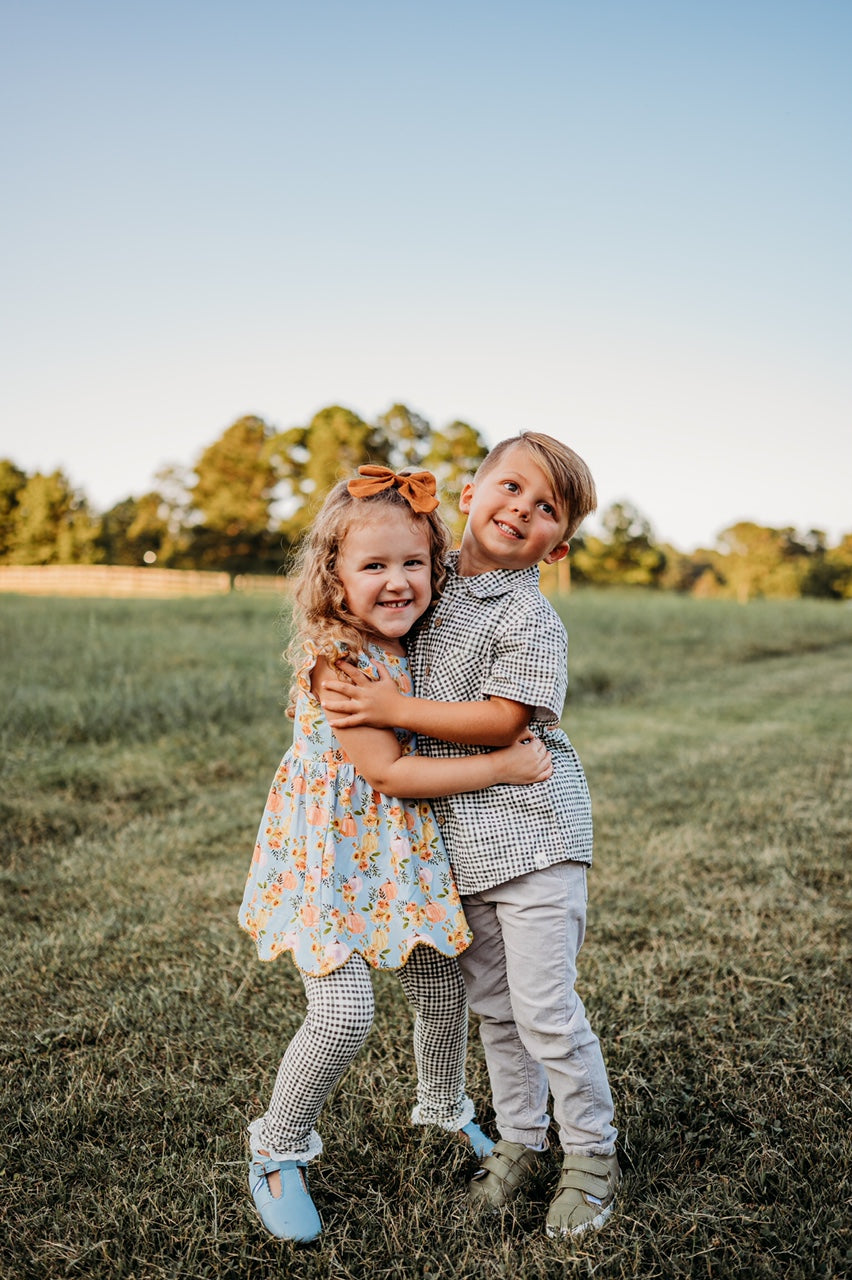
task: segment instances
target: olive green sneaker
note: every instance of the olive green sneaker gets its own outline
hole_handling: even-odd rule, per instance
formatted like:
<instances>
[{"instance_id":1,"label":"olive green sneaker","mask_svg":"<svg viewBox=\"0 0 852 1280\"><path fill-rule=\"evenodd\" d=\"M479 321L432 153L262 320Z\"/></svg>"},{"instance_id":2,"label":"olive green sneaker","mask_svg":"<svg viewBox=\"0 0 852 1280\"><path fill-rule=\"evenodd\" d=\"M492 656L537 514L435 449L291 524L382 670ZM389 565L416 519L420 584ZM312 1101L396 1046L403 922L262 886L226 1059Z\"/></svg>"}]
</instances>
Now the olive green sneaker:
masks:
<instances>
[{"instance_id":1,"label":"olive green sneaker","mask_svg":"<svg viewBox=\"0 0 852 1280\"><path fill-rule=\"evenodd\" d=\"M496 1209L502 1209L518 1196L524 1185L530 1181L543 1152L534 1151L524 1145L501 1139L495 1144L492 1152L482 1160L481 1165L469 1183L469 1193L472 1203L478 1207Z\"/></svg>"},{"instance_id":2,"label":"olive green sneaker","mask_svg":"<svg viewBox=\"0 0 852 1280\"><path fill-rule=\"evenodd\" d=\"M621 1178L617 1157L614 1153L609 1156L597 1156L585 1157L568 1154L564 1156L562 1172L556 1193L547 1215L545 1232L551 1237L578 1235L589 1229L596 1230L602 1226L612 1211L616 1190Z\"/></svg>"}]
</instances>

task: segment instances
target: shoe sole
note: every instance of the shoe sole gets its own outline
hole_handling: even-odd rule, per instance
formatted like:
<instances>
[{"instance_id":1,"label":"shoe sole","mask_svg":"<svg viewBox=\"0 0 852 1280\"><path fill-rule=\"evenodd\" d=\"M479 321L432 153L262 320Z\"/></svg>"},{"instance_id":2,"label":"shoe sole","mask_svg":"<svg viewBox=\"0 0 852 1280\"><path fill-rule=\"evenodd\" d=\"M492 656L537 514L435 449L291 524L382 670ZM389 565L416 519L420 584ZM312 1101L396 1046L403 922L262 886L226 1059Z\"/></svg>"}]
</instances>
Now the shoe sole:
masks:
<instances>
[{"instance_id":1,"label":"shoe sole","mask_svg":"<svg viewBox=\"0 0 852 1280\"><path fill-rule=\"evenodd\" d=\"M594 1218L573 1228L560 1228L546 1225L546 1235L551 1238L560 1238L577 1237L589 1230L599 1230L605 1223L614 1208L614 1201Z\"/></svg>"}]
</instances>

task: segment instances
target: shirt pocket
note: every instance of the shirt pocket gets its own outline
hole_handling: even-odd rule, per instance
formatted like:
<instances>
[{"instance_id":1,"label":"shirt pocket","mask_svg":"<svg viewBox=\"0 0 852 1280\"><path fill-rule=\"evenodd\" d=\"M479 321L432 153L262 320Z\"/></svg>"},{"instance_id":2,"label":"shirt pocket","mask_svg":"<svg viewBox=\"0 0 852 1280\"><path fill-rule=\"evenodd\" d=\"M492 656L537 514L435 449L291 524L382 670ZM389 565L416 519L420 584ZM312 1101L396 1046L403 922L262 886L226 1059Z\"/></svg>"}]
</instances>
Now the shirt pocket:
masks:
<instances>
[{"instance_id":1,"label":"shirt pocket","mask_svg":"<svg viewBox=\"0 0 852 1280\"><path fill-rule=\"evenodd\" d=\"M487 655L480 652L480 647L474 645L462 647L443 645L439 654L428 657L423 673L424 687L421 694L434 700L445 701L466 701L479 699L483 676L488 672L483 668L488 660Z\"/></svg>"}]
</instances>

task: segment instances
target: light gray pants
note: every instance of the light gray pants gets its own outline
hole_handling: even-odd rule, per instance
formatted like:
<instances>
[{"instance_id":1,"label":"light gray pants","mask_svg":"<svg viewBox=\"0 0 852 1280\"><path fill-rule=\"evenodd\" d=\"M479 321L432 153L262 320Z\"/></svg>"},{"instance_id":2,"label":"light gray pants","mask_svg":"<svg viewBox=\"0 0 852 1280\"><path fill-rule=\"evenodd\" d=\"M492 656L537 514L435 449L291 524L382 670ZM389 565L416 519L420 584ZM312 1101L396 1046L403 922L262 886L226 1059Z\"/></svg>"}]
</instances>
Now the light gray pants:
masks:
<instances>
[{"instance_id":1,"label":"light gray pants","mask_svg":"<svg viewBox=\"0 0 852 1280\"><path fill-rule=\"evenodd\" d=\"M472 946L459 957L471 1007L480 1019L480 1031L491 1083L498 1130L506 1140L535 1146L545 1140L550 1118L547 1112L548 1088L552 1096L563 1149L570 1154L607 1155L614 1151L613 1103L600 1046L574 988L577 956L584 938L586 911L586 867L580 863L566 862L521 876L478 894L463 897L464 912L475 937Z\"/></svg>"},{"instance_id":2,"label":"light gray pants","mask_svg":"<svg viewBox=\"0 0 852 1280\"><path fill-rule=\"evenodd\" d=\"M307 1016L290 1043L281 1062L267 1113L248 1128L255 1146L269 1151L273 1158L309 1161L322 1151L322 1141L314 1127L328 1095L351 1064L366 1039L372 1025L374 1010L371 970L360 954L354 953L342 968L321 977L301 974L308 998ZM456 958L445 956L426 944L415 945L405 965L395 973L415 1014L413 1047L417 1072L417 1103L411 1117L414 1124L434 1124L446 1130L456 1130L473 1118L474 1106L465 1093L465 1065L468 1013L464 985Z\"/></svg>"}]
</instances>

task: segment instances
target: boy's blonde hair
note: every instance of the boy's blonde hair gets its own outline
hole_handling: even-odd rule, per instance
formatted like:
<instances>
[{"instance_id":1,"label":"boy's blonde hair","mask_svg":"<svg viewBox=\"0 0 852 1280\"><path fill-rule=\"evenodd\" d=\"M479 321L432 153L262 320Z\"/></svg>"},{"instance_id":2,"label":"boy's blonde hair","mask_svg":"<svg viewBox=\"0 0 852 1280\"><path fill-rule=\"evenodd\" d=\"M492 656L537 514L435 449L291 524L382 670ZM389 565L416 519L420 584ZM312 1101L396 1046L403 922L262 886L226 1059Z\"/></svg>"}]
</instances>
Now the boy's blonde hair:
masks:
<instances>
[{"instance_id":1,"label":"boy's blonde hair","mask_svg":"<svg viewBox=\"0 0 852 1280\"><path fill-rule=\"evenodd\" d=\"M525 431L500 442L489 452L478 468L474 481L491 471L505 453L513 447L522 446L547 476L557 496L564 504L565 529L564 538L569 539L585 517L596 509L597 499L594 481L588 466L580 456L567 446L547 435L537 432Z\"/></svg>"},{"instance_id":2,"label":"boy's blonde hair","mask_svg":"<svg viewBox=\"0 0 852 1280\"><path fill-rule=\"evenodd\" d=\"M429 541L432 599L438 598L446 577L444 562L452 543L451 533L437 511L417 514L397 488L388 488L368 497L355 497L348 491L348 481L341 481L328 494L318 514L299 545L293 563L293 622L290 642L286 655L294 672L303 665L306 640L333 665L349 655L353 657L366 648L371 637L361 623L347 608L344 590L336 571L339 552L345 536L355 524L381 518L383 508L390 506L403 510L413 525L426 529ZM297 688L291 687L288 714L292 718Z\"/></svg>"}]
</instances>

